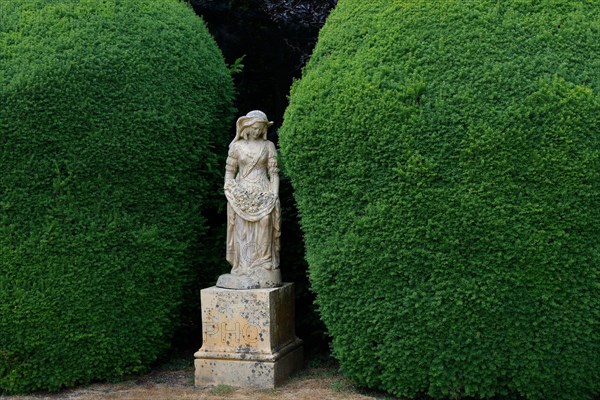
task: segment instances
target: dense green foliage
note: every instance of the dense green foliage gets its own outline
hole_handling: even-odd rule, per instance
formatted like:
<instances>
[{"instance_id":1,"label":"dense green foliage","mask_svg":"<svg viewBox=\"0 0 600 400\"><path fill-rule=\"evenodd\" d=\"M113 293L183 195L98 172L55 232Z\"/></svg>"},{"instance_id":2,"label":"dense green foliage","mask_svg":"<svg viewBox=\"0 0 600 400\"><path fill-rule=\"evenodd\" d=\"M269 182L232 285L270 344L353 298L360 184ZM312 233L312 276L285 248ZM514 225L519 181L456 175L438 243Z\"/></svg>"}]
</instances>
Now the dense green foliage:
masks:
<instances>
[{"instance_id":1,"label":"dense green foliage","mask_svg":"<svg viewBox=\"0 0 600 400\"><path fill-rule=\"evenodd\" d=\"M169 346L183 297L204 257L201 236L205 230L201 211L213 183L221 185L214 148L225 148L232 109L232 84L222 56L201 19L185 4L176 0L147 1L23 0L3 2L0 9L0 236L0 393L57 388L98 379L113 379L144 369Z\"/></svg>"},{"instance_id":2,"label":"dense green foliage","mask_svg":"<svg viewBox=\"0 0 600 400\"><path fill-rule=\"evenodd\" d=\"M600 393L600 262L598 242L600 235L600 3L594 0L479 0L475 1L383 0L341 0L322 30L319 41L302 79L294 85L280 138L284 167L292 179L305 233L310 274L322 316L333 338L333 350L346 374L361 384L404 396L426 393L436 398L497 395L533 399L591 399Z\"/></svg>"}]
</instances>

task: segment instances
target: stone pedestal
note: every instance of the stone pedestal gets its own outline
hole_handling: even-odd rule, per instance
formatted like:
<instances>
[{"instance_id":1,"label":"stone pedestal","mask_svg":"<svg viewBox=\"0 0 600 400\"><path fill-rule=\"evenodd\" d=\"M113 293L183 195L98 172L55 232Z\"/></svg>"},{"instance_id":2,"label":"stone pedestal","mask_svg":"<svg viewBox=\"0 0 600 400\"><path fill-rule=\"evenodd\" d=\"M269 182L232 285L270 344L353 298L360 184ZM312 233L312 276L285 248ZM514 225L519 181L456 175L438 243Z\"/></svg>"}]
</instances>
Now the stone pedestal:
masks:
<instances>
[{"instance_id":1,"label":"stone pedestal","mask_svg":"<svg viewBox=\"0 0 600 400\"><path fill-rule=\"evenodd\" d=\"M303 362L302 341L295 336L294 321L294 292L292 283L284 283L282 287L266 289L239 290L211 287L201 291L203 334L203 343L201 349L195 353L195 385L200 386L224 384L232 386L271 389L283 382L291 373L301 368Z\"/></svg>"}]
</instances>

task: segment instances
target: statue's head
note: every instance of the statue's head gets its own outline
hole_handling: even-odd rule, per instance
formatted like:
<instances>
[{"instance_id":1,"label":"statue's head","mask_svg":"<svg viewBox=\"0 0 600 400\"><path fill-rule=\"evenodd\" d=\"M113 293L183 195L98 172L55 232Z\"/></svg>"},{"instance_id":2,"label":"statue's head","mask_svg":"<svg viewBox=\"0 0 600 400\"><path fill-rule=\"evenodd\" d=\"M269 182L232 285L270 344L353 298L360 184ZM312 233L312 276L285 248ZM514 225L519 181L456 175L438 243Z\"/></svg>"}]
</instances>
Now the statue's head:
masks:
<instances>
[{"instance_id":1,"label":"statue's head","mask_svg":"<svg viewBox=\"0 0 600 400\"><path fill-rule=\"evenodd\" d=\"M267 131L268 127L273 126L273 121L269 121L265 113L258 110L254 110L239 118L236 123L236 137L233 142L242 139L240 138L248 139L248 134L254 134L258 132L258 138L266 139Z\"/></svg>"}]
</instances>

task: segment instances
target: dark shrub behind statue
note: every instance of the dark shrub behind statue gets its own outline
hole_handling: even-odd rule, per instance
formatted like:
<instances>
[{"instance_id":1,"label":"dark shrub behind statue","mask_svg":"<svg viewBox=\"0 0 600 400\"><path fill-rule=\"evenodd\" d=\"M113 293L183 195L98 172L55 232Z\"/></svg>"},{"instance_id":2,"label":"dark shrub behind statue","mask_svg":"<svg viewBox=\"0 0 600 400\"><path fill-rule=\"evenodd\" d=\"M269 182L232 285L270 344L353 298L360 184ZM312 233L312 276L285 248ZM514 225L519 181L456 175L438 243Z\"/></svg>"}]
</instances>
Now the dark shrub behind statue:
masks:
<instances>
[{"instance_id":1,"label":"dark shrub behind statue","mask_svg":"<svg viewBox=\"0 0 600 400\"><path fill-rule=\"evenodd\" d=\"M321 32L319 42L302 79L294 85L279 140L284 168L292 179L305 233L311 279L321 313L333 339L333 349L345 373L362 385L386 390L396 395L413 397L422 392L437 398L511 396L520 395L529 399L592 399L600 393L600 274L599 239L600 57L599 2L589 1L376 1L342 0Z\"/></svg>"},{"instance_id":2,"label":"dark shrub behind statue","mask_svg":"<svg viewBox=\"0 0 600 400\"><path fill-rule=\"evenodd\" d=\"M111 379L144 369L168 347L184 292L196 268L202 266L201 236L204 230L201 210L211 183L222 186L212 148L225 147L228 137L224 129L231 119L232 84L221 55L201 20L185 5L177 1L33 1L3 2L0 17L0 252L0 393L57 388L98 379Z\"/></svg>"}]
</instances>

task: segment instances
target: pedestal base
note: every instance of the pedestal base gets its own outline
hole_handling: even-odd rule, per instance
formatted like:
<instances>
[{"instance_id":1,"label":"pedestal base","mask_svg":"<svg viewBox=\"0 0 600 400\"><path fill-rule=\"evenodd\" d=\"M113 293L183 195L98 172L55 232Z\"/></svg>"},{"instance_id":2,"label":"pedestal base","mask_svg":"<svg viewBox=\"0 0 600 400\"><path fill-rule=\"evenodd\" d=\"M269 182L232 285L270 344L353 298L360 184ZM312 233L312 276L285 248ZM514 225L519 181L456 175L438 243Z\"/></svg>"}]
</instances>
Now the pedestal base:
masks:
<instances>
[{"instance_id":1,"label":"pedestal base","mask_svg":"<svg viewBox=\"0 0 600 400\"><path fill-rule=\"evenodd\" d=\"M201 349L195 353L195 386L217 385L223 384L232 386L271 389L282 383L291 374L303 366L302 341L296 338L294 331L294 299L293 284L288 283L279 288L247 290L237 290L212 287L201 291L203 330L203 344Z\"/></svg>"},{"instance_id":2,"label":"pedestal base","mask_svg":"<svg viewBox=\"0 0 600 400\"><path fill-rule=\"evenodd\" d=\"M266 389L272 389L284 382L292 373L300 369L303 363L303 351L300 342L293 349L275 361L259 360L253 360L251 354L247 359L221 358L209 358L211 354L205 354L195 360L195 386L217 385L221 384L239 387L248 387Z\"/></svg>"}]
</instances>

